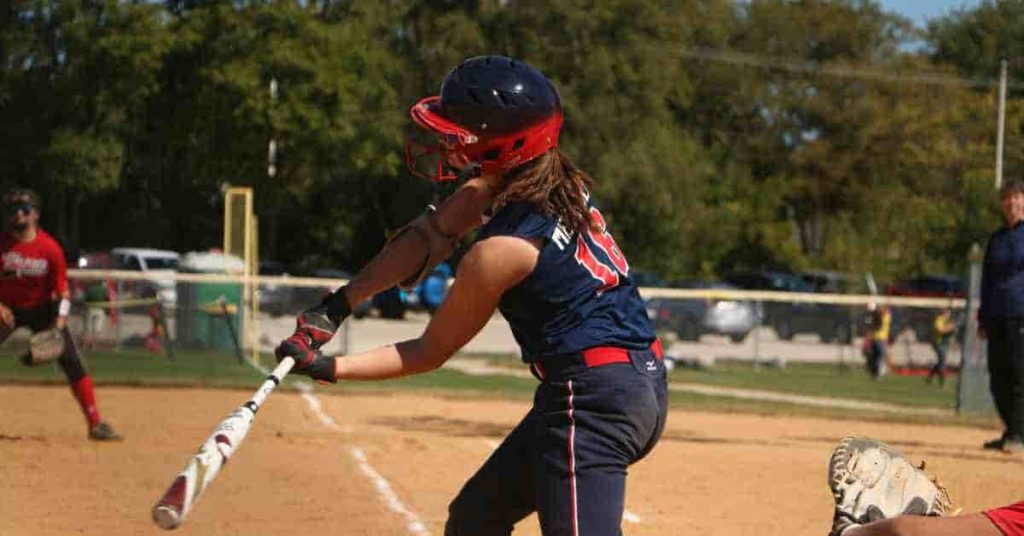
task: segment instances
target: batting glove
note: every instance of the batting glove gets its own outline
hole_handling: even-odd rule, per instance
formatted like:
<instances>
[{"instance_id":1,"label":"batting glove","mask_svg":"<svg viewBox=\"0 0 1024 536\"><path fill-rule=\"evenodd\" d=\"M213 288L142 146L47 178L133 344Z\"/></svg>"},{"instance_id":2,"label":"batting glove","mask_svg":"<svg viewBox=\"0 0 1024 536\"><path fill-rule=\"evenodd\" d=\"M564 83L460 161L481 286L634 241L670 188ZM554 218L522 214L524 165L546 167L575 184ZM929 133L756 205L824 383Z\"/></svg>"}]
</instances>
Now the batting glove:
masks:
<instances>
[{"instance_id":1,"label":"batting glove","mask_svg":"<svg viewBox=\"0 0 1024 536\"><path fill-rule=\"evenodd\" d=\"M334 382L334 357L324 357L318 350L332 338L340 325L350 313L350 308L343 291L339 290L325 297L321 304L304 311L297 317L295 332L278 346L274 353L279 361L285 357L293 357L296 362L294 369L297 373L304 374L321 381Z\"/></svg>"},{"instance_id":2,"label":"batting glove","mask_svg":"<svg viewBox=\"0 0 1024 536\"><path fill-rule=\"evenodd\" d=\"M297 334L294 334L279 345L275 351L275 356L279 362L286 357L291 357L296 361L292 370L296 373L305 375L317 381L331 383L336 383L335 358L331 356L325 356L317 350L310 349L304 337Z\"/></svg>"},{"instance_id":3,"label":"batting glove","mask_svg":"<svg viewBox=\"0 0 1024 536\"><path fill-rule=\"evenodd\" d=\"M327 295L319 305L308 309L299 314L296 320L296 329L293 335L301 335L307 339L307 346L313 350L317 350L331 339L341 324L349 315L351 311L346 297L341 289Z\"/></svg>"}]
</instances>

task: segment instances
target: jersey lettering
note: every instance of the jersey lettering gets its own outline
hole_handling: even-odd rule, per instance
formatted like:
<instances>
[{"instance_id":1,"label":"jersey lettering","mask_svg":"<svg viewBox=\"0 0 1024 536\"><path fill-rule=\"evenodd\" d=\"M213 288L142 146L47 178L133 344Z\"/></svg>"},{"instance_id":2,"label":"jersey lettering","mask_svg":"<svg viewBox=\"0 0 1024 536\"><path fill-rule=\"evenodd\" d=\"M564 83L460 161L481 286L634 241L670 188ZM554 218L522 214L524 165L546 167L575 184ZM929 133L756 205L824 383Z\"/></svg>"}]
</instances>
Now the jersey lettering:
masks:
<instances>
[{"instance_id":1,"label":"jersey lettering","mask_svg":"<svg viewBox=\"0 0 1024 536\"><path fill-rule=\"evenodd\" d=\"M560 223L556 225L551 237L552 241L560 251L564 251L571 239L571 236L563 227Z\"/></svg>"},{"instance_id":2,"label":"jersey lettering","mask_svg":"<svg viewBox=\"0 0 1024 536\"><path fill-rule=\"evenodd\" d=\"M628 275L629 269L628 262L617 245L614 239L608 231L606 223L600 211L594 207L590 207L590 214L599 231L596 235L592 229L588 230L588 234L597 246L607 255L618 272L624 276Z\"/></svg>"},{"instance_id":3,"label":"jersey lettering","mask_svg":"<svg viewBox=\"0 0 1024 536\"><path fill-rule=\"evenodd\" d=\"M26 257L17 252L10 251L3 254L2 258L3 270L4 275L8 277L37 277L47 275L48 269L47 259Z\"/></svg>"},{"instance_id":4,"label":"jersey lettering","mask_svg":"<svg viewBox=\"0 0 1024 536\"><path fill-rule=\"evenodd\" d=\"M629 268L628 263L610 234L607 230L606 223L599 210L591 206L590 213L598 232L596 234L593 228L587 230L587 234L597 247L610 259L612 266L607 265L599 261L587 242L580 234L577 238L576 261L582 266L596 279L601 282L602 286L598 292L602 293L620 284L621 278L628 275Z\"/></svg>"},{"instance_id":5,"label":"jersey lettering","mask_svg":"<svg viewBox=\"0 0 1024 536\"><path fill-rule=\"evenodd\" d=\"M596 279L602 283L602 287L597 291L600 293L619 285L619 274L613 269L601 263L595 256L584 239L580 234L577 238L577 247L575 256L576 261L581 265Z\"/></svg>"}]
</instances>

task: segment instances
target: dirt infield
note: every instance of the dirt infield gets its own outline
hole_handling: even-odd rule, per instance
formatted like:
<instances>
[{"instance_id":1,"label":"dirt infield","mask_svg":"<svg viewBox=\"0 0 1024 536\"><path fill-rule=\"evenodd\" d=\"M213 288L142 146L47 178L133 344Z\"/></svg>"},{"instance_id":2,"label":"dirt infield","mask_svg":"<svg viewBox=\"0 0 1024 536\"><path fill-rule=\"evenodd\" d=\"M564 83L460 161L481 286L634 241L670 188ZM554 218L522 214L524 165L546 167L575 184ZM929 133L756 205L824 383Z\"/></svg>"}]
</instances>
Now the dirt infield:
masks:
<instances>
[{"instance_id":1,"label":"dirt infield","mask_svg":"<svg viewBox=\"0 0 1024 536\"><path fill-rule=\"evenodd\" d=\"M178 533L200 535L424 535L412 524L417 518L431 534L442 534L447 502L527 409L524 401L452 399L423 395L352 395L337 387L317 393L323 412L318 414L307 399L296 393L276 393L263 408L252 433ZM633 535L823 535L827 530L832 502L825 484L825 463L838 438L853 433L874 436L902 447L914 459L923 457L949 487L958 506L971 510L1023 499L1024 457L985 453L977 448L991 433L973 429L696 413L675 409L663 440L653 454L631 470L624 532ZM149 508L216 422L244 399L248 392L176 389L99 388L98 393L105 416L128 437L124 444L87 443L82 419L66 388L5 386L0 389L0 536L83 534L109 536L163 533L149 520ZM516 534L539 534L534 517L522 522Z\"/></svg>"}]
</instances>

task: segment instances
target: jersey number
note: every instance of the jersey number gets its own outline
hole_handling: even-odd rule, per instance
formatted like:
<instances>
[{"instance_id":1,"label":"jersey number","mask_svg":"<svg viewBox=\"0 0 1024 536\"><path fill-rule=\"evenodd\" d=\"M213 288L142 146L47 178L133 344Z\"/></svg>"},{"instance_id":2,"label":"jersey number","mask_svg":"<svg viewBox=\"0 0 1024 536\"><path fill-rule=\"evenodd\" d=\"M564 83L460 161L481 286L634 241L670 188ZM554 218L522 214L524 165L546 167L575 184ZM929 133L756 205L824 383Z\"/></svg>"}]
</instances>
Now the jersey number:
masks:
<instances>
[{"instance_id":1,"label":"jersey number","mask_svg":"<svg viewBox=\"0 0 1024 536\"><path fill-rule=\"evenodd\" d=\"M586 231L591 240L608 258L612 262L610 266L599 261L587 242L583 239L582 234L577 236L577 246L575 258L593 277L603 283L599 292L603 292L616 286L620 283L620 278L628 275L629 267L627 261L611 235L607 230L606 223L600 212L596 208L590 207L590 214L597 232L592 228Z\"/></svg>"}]
</instances>

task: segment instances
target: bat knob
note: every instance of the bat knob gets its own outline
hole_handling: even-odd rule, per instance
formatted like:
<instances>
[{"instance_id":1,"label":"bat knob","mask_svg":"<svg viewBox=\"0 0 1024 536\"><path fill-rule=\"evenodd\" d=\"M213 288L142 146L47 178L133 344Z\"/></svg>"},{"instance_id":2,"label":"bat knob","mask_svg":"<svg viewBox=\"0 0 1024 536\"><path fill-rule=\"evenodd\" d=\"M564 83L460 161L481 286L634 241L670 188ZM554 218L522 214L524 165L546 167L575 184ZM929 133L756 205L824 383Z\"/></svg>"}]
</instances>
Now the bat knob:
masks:
<instances>
[{"instance_id":1,"label":"bat knob","mask_svg":"<svg viewBox=\"0 0 1024 536\"><path fill-rule=\"evenodd\" d=\"M181 523L181 517L179 511L170 505L162 504L154 507L152 514L154 522L161 528L167 530L172 530L177 528Z\"/></svg>"},{"instance_id":2,"label":"bat knob","mask_svg":"<svg viewBox=\"0 0 1024 536\"><path fill-rule=\"evenodd\" d=\"M178 475L172 484L160 501L153 507L152 516L155 523L160 527L166 530L171 530L177 528L181 524L183 519L182 512L185 502L185 494L187 486L187 482L184 476Z\"/></svg>"}]
</instances>

